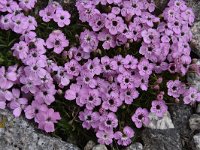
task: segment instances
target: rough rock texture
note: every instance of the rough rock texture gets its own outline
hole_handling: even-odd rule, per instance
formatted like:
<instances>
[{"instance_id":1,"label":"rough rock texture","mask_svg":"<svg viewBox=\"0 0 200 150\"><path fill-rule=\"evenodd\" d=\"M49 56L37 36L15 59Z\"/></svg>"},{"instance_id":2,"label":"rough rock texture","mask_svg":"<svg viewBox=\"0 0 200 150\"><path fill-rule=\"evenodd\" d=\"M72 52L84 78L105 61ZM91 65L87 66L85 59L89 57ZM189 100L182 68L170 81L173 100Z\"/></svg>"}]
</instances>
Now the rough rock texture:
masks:
<instances>
[{"instance_id":1,"label":"rough rock texture","mask_svg":"<svg viewBox=\"0 0 200 150\"><path fill-rule=\"evenodd\" d=\"M104 145L98 144L100 145L96 145L95 148L94 146L92 150L107 150L106 146Z\"/></svg>"},{"instance_id":2,"label":"rough rock texture","mask_svg":"<svg viewBox=\"0 0 200 150\"><path fill-rule=\"evenodd\" d=\"M196 111L196 113L200 114L200 104L198 104Z\"/></svg>"},{"instance_id":3,"label":"rough rock texture","mask_svg":"<svg viewBox=\"0 0 200 150\"><path fill-rule=\"evenodd\" d=\"M195 147L194 150L200 150L200 133L198 134L196 134L193 138L194 143Z\"/></svg>"},{"instance_id":4,"label":"rough rock texture","mask_svg":"<svg viewBox=\"0 0 200 150\"><path fill-rule=\"evenodd\" d=\"M137 143L132 144L125 149L126 150L143 150L143 145L142 144L137 142Z\"/></svg>"},{"instance_id":5,"label":"rough rock texture","mask_svg":"<svg viewBox=\"0 0 200 150\"><path fill-rule=\"evenodd\" d=\"M181 131L188 127L188 121L190 117L192 114L192 108L190 106L182 104L174 104L173 106L169 107L170 112L171 114L172 120L174 124L175 128L176 128Z\"/></svg>"},{"instance_id":6,"label":"rough rock texture","mask_svg":"<svg viewBox=\"0 0 200 150\"><path fill-rule=\"evenodd\" d=\"M169 1L170 0L154 0L155 3L157 8L161 10L161 11L164 10L164 9L167 5Z\"/></svg>"},{"instance_id":7,"label":"rough rock texture","mask_svg":"<svg viewBox=\"0 0 200 150\"><path fill-rule=\"evenodd\" d=\"M190 128L193 130L200 130L200 115L196 114L193 114L189 120Z\"/></svg>"},{"instance_id":8,"label":"rough rock texture","mask_svg":"<svg viewBox=\"0 0 200 150\"><path fill-rule=\"evenodd\" d=\"M145 144L144 146L144 150L182 150L182 144L181 146L180 136L177 130L175 129L158 130L146 129L145 129L142 134L142 138Z\"/></svg>"},{"instance_id":9,"label":"rough rock texture","mask_svg":"<svg viewBox=\"0 0 200 150\"><path fill-rule=\"evenodd\" d=\"M150 113L149 115L150 121L149 125L145 126L152 129L165 129L174 128L174 124L172 122L169 112L166 112L163 117L164 118L158 118L154 113Z\"/></svg>"},{"instance_id":10,"label":"rough rock texture","mask_svg":"<svg viewBox=\"0 0 200 150\"><path fill-rule=\"evenodd\" d=\"M170 107L169 108L170 113L171 113L172 120L176 129L178 130L181 137L181 144L183 145L183 149L187 149L191 146L189 142L192 138L192 134L190 133L192 133L189 127L189 119L192 114L192 108L190 106L182 104L176 104Z\"/></svg>"},{"instance_id":11,"label":"rough rock texture","mask_svg":"<svg viewBox=\"0 0 200 150\"><path fill-rule=\"evenodd\" d=\"M88 141L88 142L84 148L84 150L92 150L92 149L96 144L92 141Z\"/></svg>"},{"instance_id":12,"label":"rough rock texture","mask_svg":"<svg viewBox=\"0 0 200 150\"><path fill-rule=\"evenodd\" d=\"M0 135L0 150L50 150L78 150L80 149L74 146L74 145L67 143L59 139L44 135L37 132L31 124L22 117L18 118L14 118L12 114L8 111L4 110L0 110L0 120L1 124Z\"/></svg>"},{"instance_id":13,"label":"rough rock texture","mask_svg":"<svg viewBox=\"0 0 200 150\"><path fill-rule=\"evenodd\" d=\"M191 45L192 49L194 53L200 57L200 33L199 35L200 31L200 21L198 22L196 22L192 28L193 40L192 38ZM199 5L198 8L200 6L200 2L199 1Z\"/></svg>"},{"instance_id":14,"label":"rough rock texture","mask_svg":"<svg viewBox=\"0 0 200 150\"><path fill-rule=\"evenodd\" d=\"M188 72L187 76L187 80L189 84L195 87L200 91L200 77L197 73L193 72ZM195 64L200 65L200 60L196 60L195 63Z\"/></svg>"}]
</instances>

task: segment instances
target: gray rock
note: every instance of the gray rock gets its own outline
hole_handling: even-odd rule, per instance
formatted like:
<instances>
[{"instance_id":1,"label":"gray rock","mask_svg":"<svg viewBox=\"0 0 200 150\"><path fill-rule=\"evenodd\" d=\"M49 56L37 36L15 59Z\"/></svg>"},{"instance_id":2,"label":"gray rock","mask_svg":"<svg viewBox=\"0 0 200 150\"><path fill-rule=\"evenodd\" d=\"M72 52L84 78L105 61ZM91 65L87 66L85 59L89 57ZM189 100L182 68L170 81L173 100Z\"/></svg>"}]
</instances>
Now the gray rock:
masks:
<instances>
[{"instance_id":1,"label":"gray rock","mask_svg":"<svg viewBox=\"0 0 200 150\"><path fill-rule=\"evenodd\" d=\"M92 149L95 145L96 144L92 141L88 141L88 142L84 148L84 150L92 150Z\"/></svg>"},{"instance_id":2,"label":"gray rock","mask_svg":"<svg viewBox=\"0 0 200 150\"><path fill-rule=\"evenodd\" d=\"M194 136L193 138L195 146L195 150L200 150L200 133L195 135Z\"/></svg>"},{"instance_id":3,"label":"gray rock","mask_svg":"<svg viewBox=\"0 0 200 150\"><path fill-rule=\"evenodd\" d=\"M135 142L137 143L132 144L125 149L126 150L143 150L143 145L141 143Z\"/></svg>"},{"instance_id":4,"label":"gray rock","mask_svg":"<svg viewBox=\"0 0 200 150\"><path fill-rule=\"evenodd\" d=\"M163 10L167 5L169 1L170 0L154 0L155 3L157 8L162 11L163 11Z\"/></svg>"},{"instance_id":5,"label":"gray rock","mask_svg":"<svg viewBox=\"0 0 200 150\"><path fill-rule=\"evenodd\" d=\"M156 4L156 8L161 9L159 10L164 10L164 9L167 5L169 1L170 0L154 0L155 4Z\"/></svg>"},{"instance_id":6,"label":"gray rock","mask_svg":"<svg viewBox=\"0 0 200 150\"><path fill-rule=\"evenodd\" d=\"M196 113L200 114L200 104L198 104L197 108Z\"/></svg>"},{"instance_id":7,"label":"gray rock","mask_svg":"<svg viewBox=\"0 0 200 150\"><path fill-rule=\"evenodd\" d=\"M107 150L106 146L104 145L98 144L100 145L96 145L95 148L94 146L92 150Z\"/></svg>"},{"instance_id":8,"label":"gray rock","mask_svg":"<svg viewBox=\"0 0 200 150\"><path fill-rule=\"evenodd\" d=\"M191 46L194 53L200 57L200 33L199 35L200 29L200 21L198 22L196 22L192 28L191 31L192 29L193 38L191 42Z\"/></svg>"},{"instance_id":9,"label":"gray rock","mask_svg":"<svg viewBox=\"0 0 200 150\"><path fill-rule=\"evenodd\" d=\"M186 105L182 104L175 104L169 107L169 111L171 115L172 120L174 124L175 128L182 132L182 130L185 130L185 128L188 128L188 121L190 117L192 114L192 110L191 106Z\"/></svg>"},{"instance_id":10,"label":"gray rock","mask_svg":"<svg viewBox=\"0 0 200 150\"><path fill-rule=\"evenodd\" d=\"M192 110L191 106L186 105L182 104L175 104L169 107L169 109L170 115L171 113L172 120L176 129L179 131L181 139L181 143L184 149L183 150L191 149L190 148L191 146L189 141L191 141L189 140L193 138L192 137L191 131L189 127L189 119L192 114Z\"/></svg>"},{"instance_id":11,"label":"gray rock","mask_svg":"<svg viewBox=\"0 0 200 150\"><path fill-rule=\"evenodd\" d=\"M167 129L174 128L174 124L172 122L169 112L166 112L163 117L164 118L160 118L158 117L153 113L151 113L149 114L150 122L146 127L153 129Z\"/></svg>"},{"instance_id":12,"label":"gray rock","mask_svg":"<svg viewBox=\"0 0 200 150\"><path fill-rule=\"evenodd\" d=\"M200 115L196 114L193 114L189 120L189 124L191 129L194 130L200 130Z\"/></svg>"},{"instance_id":13,"label":"gray rock","mask_svg":"<svg viewBox=\"0 0 200 150\"><path fill-rule=\"evenodd\" d=\"M193 71L194 72L189 71L187 75L187 79L188 83L196 88L200 91L200 76L196 73ZM195 61L193 58L193 63L199 65L200 67L200 59L196 59Z\"/></svg>"},{"instance_id":14,"label":"gray rock","mask_svg":"<svg viewBox=\"0 0 200 150\"><path fill-rule=\"evenodd\" d=\"M181 144L179 132L175 129L158 130L148 129L147 128L143 131L142 135L142 139L144 143L144 150L182 150L182 146Z\"/></svg>"},{"instance_id":15,"label":"gray rock","mask_svg":"<svg viewBox=\"0 0 200 150\"><path fill-rule=\"evenodd\" d=\"M26 120L23 117L15 118L13 116L9 111L5 110L0 110L1 121L0 124L1 129L0 132L0 150L51 150L79 150L79 148L71 144L65 142L59 139L42 134L35 130L32 124L31 124Z\"/></svg>"}]
</instances>

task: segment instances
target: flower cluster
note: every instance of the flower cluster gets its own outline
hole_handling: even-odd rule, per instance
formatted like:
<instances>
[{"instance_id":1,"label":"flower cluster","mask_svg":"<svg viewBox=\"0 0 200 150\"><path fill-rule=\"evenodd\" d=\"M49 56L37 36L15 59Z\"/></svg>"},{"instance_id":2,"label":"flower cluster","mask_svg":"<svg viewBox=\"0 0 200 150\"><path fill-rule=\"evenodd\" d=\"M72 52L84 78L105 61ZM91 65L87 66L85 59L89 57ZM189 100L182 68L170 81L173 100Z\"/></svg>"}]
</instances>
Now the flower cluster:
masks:
<instances>
[{"instance_id":1,"label":"flower cluster","mask_svg":"<svg viewBox=\"0 0 200 150\"><path fill-rule=\"evenodd\" d=\"M46 55L46 48L53 48L54 46L54 51L58 53L63 50L59 48L59 44L63 44L63 46L68 46L66 38L62 33L63 32L56 31L52 33L45 43L45 40L37 37L35 30L37 26L37 23L35 18L31 16L25 16L22 10L26 11L30 7L36 2L33 0L28 1L28 3L21 1L18 4L14 1L9 0L4 4L2 9L0 9L1 12L7 12L7 14L1 17L1 21L0 25L1 29L7 30L10 29L17 33L21 34L20 41L14 45L11 49L15 57L22 61L23 66L18 67L17 65L11 66L6 70L5 66L0 67L0 82L2 83L0 86L0 98L1 104L0 108L4 109L6 106L13 110L14 117L19 117L23 111L27 119L33 119L37 123L39 128L44 130L47 132L54 132L54 123L61 119L59 113L54 111L53 109L48 107L55 101L55 95L57 91L53 82L49 66L50 62ZM57 42L51 39L56 40L61 43L56 45ZM6 10L5 6L9 6Z\"/></svg>"},{"instance_id":2,"label":"flower cluster","mask_svg":"<svg viewBox=\"0 0 200 150\"><path fill-rule=\"evenodd\" d=\"M68 11L63 10L63 8L57 3L50 3L44 10L40 10L39 15L43 18L41 19L45 22L48 22L52 20L52 19L57 23L59 27L63 27L69 25L70 23L70 18L71 16Z\"/></svg>"},{"instance_id":3,"label":"flower cluster","mask_svg":"<svg viewBox=\"0 0 200 150\"><path fill-rule=\"evenodd\" d=\"M19 0L18 3L12 0L2 0L0 3L0 12L4 12L0 17L0 28L3 30L11 30L21 35L19 42L15 43L11 49L13 56L17 57L21 62L21 66L0 67L0 108L4 109L7 107L12 110L14 115L18 118L24 111L26 119L34 119L40 129L50 132L55 130L54 126L61 118L60 114L50 107L57 99L57 94L63 95L66 101L73 101L80 108L79 117L82 123L83 128L94 130L99 143L109 145L115 140L119 145L126 146L130 144L135 134L134 127L141 128L149 124L149 112L153 112L156 116L161 117L167 112L167 108L166 102L168 97L179 102L182 98L185 104L193 104L200 101L200 93L193 87L188 87L179 79L187 73L191 60L189 43L192 37L190 28L194 21L194 15L191 9L187 7L184 1L180 0L171 0L159 19L155 14L154 16L155 5L152 1L146 0L89 0L85 1L81 0L77 1L76 6L79 13L79 18L85 27L77 38L80 41L75 44L70 42L69 38L63 28L69 25L71 15L56 2L52 2L45 8L39 11L39 15L45 23L54 20L57 24L59 29L53 30L46 39L39 38L36 29L38 25L34 17L23 13L33 8L37 0ZM105 51L115 49L118 54L114 56L104 55L97 57L98 51L102 49ZM62 66L48 55L63 55L67 58ZM175 79L165 79L165 77L160 77L166 72L174 75ZM117 49L124 46L132 53L128 53L125 49L122 53ZM149 101L150 98L150 105L144 106L143 102ZM140 46L137 51L133 46L136 44ZM132 55L133 51L139 52L137 56ZM150 96L144 95L145 92ZM69 50L65 49L70 46Z\"/></svg>"},{"instance_id":4,"label":"flower cluster","mask_svg":"<svg viewBox=\"0 0 200 150\"><path fill-rule=\"evenodd\" d=\"M163 21L151 13L155 10L155 3L144 0L140 1L136 0L122 1L88 1L86 2L79 0L76 5L79 12L79 17L82 22L87 22L92 29L92 31L88 30L88 29L81 33L80 40L82 48L84 52L91 52L97 50L98 44L103 46L102 47L108 50L127 43L141 42L141 46L138 52L154 64L155 72L160 73L163 71L168 70L172 73L180 73L183 75L185 75L191 62L190 53L190 47L188 43L191 40L192 36L190 29L190 27L194 21L194 15L191 9L187 7L183 1L170 1L169 6L164 12L162 16ZM101 5L101 11L97 6ZM110 5L114 3L114 6Z\"/></svg>"},{"instance_id":5,"label":"flower cluster","mask_svg":"<svg viewBox=\"0 0 200 150\"><path fill-rule=\"evenodd\" d=\"M5 30L9 30L10 29L16 33L26 35L24 34L29 34L33 35L35 33L31 32L36 29L37 25L35 18L29 15L30 16L25 16L24 13L17 13L20 12L24 9L27 10L30 6L27 5L27 7L23 7L23 4L22 7L19 3L19 6L15 1L9 0L10 1L6 1L5 4L1 2L0 3L0 9L2 5L2 10L1 8L0 12L9 12L5 15L1 15L0 18L0 28ZM35 0L29 0L32 1L33 5Z\"/></svg>"}]
</instances>

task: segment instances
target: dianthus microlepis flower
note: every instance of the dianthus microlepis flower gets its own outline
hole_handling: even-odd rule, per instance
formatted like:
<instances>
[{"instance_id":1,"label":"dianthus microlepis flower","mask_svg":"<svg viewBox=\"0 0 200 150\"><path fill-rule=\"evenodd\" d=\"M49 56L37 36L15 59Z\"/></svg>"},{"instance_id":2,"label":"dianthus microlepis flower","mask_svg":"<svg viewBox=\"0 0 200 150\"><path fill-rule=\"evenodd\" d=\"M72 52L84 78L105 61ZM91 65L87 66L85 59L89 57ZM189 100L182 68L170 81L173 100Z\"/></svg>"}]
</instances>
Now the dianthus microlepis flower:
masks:
<instances>
[{"instance_id":1,"label":"dianthus microlepis flower","mask_svg":"<svg viewBox=\"0 0 200 150\"><path fill-rule=\"evenodd\" d=\"M126 126L125 128L124 126L123 132L119 131L115 132L114 137L117 141L118 144L120 145L127 146L131 143L131 139L134 135L134 132L132 128L128 126Z\"/></svg>"},{"instance_id":2,"label":"dianthus microlepis flower","mask_svg":"<svg viewBox=\"0 0 200 150\"><path fill-rule=\"evenodd\" d=\"M154 100L156 101L152 101L152 105L151 110L152 113L156 113L154 114L159 117L163 117L164 113L167 111L167 107L164 101L162 100Z\"/></svg>"},{"instance_id":3,"label":"dianthus microlepis flower","mask_svg":"<svg viewBox=\"0 0 200 150\"><path fill-rule=\"evenodd\" d=\"M69 41L65 38L67 37L61 32L63 31L58 30L54 30L49 36L46 42L47 48L51 49L52 47L53 49L53 51L58 54L60 54L64 49L66 47L69 45Z\"/></svg>"},{"instance_id":4,"label":"dianthus microlepis flower","mask_svg":"<svg viewBox=\"0 0 200 150\"><path fill-rule=\"evenodd\" d=\"M148 117L149 112L148 111L148 110L144 108L145 109L141 108L138 108L134 114L131 119L132 119L132 120L135 124L137 128L141 128L143 124L144 125L148 125L149 121L150 121Z\"/></svg>"},{"instance_id":5,"label":"dianthus microlepis flower","mask_svg":"<svg viewBox=\"0 0 200 150\"><path fill-rule=\"evenodd\" d=\"M68 11L65 11L61 9L57 9L55 14L53 18L56 23L57 21L58 26L60 27L64 27L65 25L69 25L70 23L70 18L71 16Z\"/></svg>"}]
</instances>

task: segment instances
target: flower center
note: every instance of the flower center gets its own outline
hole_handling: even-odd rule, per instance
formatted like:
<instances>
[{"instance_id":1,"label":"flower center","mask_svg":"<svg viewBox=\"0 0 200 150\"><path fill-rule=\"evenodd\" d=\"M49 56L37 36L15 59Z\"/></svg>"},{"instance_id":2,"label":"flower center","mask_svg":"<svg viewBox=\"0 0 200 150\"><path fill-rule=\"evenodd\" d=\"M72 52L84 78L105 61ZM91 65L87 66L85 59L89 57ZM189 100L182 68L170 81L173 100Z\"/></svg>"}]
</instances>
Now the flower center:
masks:
<instances>
[{"instance_id":1,"label":"flower center","mask_svg":"<svg viewBox=\"0 0 200 150\"><path fill-rule=\"evenodd\" d=\"M64 20L65 17L64 16L60 16L60 19L63 20Z\"/></svg>"},{"instance_id":2,"label":"flower center","mask_svg":"<svg viewBox=\"0 0 200 150\"><path fill-rule=\"evenodd\" d=\"M110 66L108 65L105 66L106 70L110 70Z\"/></svg>"},{"instance_id":3,"label":"flower center","mask_svg":"<svg viewBox=\"0 0 200 150\"><path fill-rule=\"evenodd\" d=\"M129 79L127 77L125 80L125 83L129 83Z\"/></svg>"},{"instance_id":4,"label":"flower center","mask_svg":"<svg viewBox=\"0 0 200 150\"><path fill-rule=\"evenodd\" d=\"M113 26L117 26L118 24L118 22L116 21L112 21Z\"/></svg>"},{"instance_id":5,"label":"flower center","mask_svg":"<svg viewBox=\"0 0 200 150\"><path fill-rule=\"evenodd\" d=\"M114 100L112 99L110 99L109 102L110 105L113 105L114 104Z\"/></svg>"},{"instance_id":6,"label":"flower center","mask_svg":"<svg viewBox=\"0 0 200 150\"><path fill-rule=\"evenodd\" d=\"M70 69L71 71L75 71L75 67L71 67Z\"/></svg>"},{"instance_id":7,"label":"flower center","mask_svg":"<svg viewBox=\"0 0 200 150\"><path fill-rule=\"evenodd\" d=\"M55 42L55 45L59 45L60 43L59 39L58 41L57 39Z\"/></svg>"},{"instance_id":8,"label":"flower center","mask_svg":"<svg viewBox=\"0 0 200 150\"><path fill-rule=\"evenodd\" d=\"M97 23L98 26L102 25L102 23L103 22L99 21Z\"/></svg>"},{"instance_id":9,"label":"flower center","mask_svg":"<svg viewBox=\"0 0 200 150\"><path fill-rule=\"evenodd\" d=\"M128 90L126 94L129 96L131 95L131 92L129 91Z\"/></svg>"},{"instance_id":10,"label":"flower center","mask_svg":"<svg viewBox=\"0 0 200 150\"><path fill-rule=\"evenodd\" d=\"M142 115L144 114L140 114L138 117L139 120L142 120L144 116Z\"/></svg>"},{"instance_id":11,"label":"flower center","mask_svg":"<svg viewBox=\"0 0 200 150\"><path fill-rule=\"evenodd\" d=\"M89 101L93 101L94 99L91 95L89 98Z\"/></svg>"},{"instance_id":12,"label":"flower center","mask_svg":"<svg viewBox=\"0 0 200 150\"><path fill-rule=\"evenodd\" d=\"M106 123L107 125L111 125L112 124L111 120L107 120Z\"/></svg>"},{"instance_id":13,"label":"flower center","mask_svg":"<svg viewBox=\"0 0 200 150\"><path fill-rule=\"evenodd\" d=\"M156 108L157 109L159 110L161 108L160 105L157 105Z\"/></svg>"}]
</instances>

